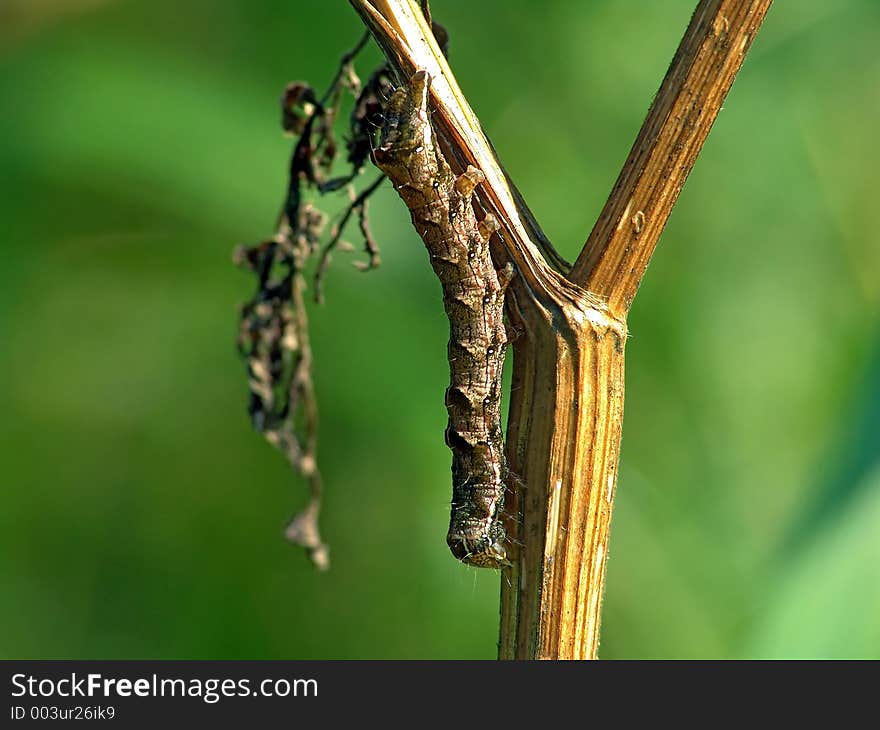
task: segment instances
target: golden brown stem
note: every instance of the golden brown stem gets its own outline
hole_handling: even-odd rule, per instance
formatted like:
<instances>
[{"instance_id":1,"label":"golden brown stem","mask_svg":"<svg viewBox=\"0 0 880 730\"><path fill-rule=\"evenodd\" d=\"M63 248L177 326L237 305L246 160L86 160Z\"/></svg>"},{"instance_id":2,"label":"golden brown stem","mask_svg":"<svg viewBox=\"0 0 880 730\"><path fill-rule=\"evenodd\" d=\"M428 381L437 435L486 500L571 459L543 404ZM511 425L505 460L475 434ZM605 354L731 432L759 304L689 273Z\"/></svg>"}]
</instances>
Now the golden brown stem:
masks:
<instances>
[{"instance_id":1,"label":"golden brown stem","mask_svg":"<svg viewBox=\"0 0 880 730\"><path fill-rule=\"evenodd\" d=\"M625 327L619 322L597 316L595 311L570 305L556 311L529 302L519 309L528 335L516 341L511 403L507 440L509 464L522 481L509 512L522 518L511 520L512 566L503 571L499 659L594 659L598 645L602 591L621 434L623 403Z\"/></svg>"},{"instance_id":2,"label":"golden brown stem","mask_svg":"<svg viewBox=\"0 0 880 730\"><path fill-rule=\"evenodd\" d=\"M612 312L621 317L628 311L657 242L681 190L768 9L773 0L701 0L613 189L593 229L570 274L571 279L605 298Z\"/></svg>"},{"instance_id":3,"label":"golden brown stem","mask_svg":"<svg viewBox=\"0 0 880 730\"><path fill-rule=\"evenodd\" d=\"M607 547L620 445L623 408L626 315L669 214L750 45L772 0L701 0L628 159L594 229L570 273L553 250L501 166L422 16L419 0L350 0L402 78L424 68L433 76L431 92L432 122L437 128L447 158L459 173L471 163L487 176L478 193L480 205L495 216L502 228L498 247L519 273L512 283L512 318L525 332L514 344L514 369L507 437L508 463L522 481L509 503L512 565L502 573L500 659L566 659L597 657Z\"/></svg>"}]
</instances>

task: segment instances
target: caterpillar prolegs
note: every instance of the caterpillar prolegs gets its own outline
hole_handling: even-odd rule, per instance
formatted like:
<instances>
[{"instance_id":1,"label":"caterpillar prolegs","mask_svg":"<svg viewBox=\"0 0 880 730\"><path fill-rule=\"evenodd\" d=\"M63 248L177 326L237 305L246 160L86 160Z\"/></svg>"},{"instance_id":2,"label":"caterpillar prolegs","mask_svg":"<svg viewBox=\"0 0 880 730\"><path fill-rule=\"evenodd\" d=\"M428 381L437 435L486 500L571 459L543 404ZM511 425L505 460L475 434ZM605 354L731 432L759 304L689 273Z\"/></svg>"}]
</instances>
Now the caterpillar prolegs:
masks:
<instances>
[{"instance_id":1,"label":"caterpillar prolegs","mask_svg":"<svg viewBox=\"0 0 880 730\"><path fill-rule=\"evenodd\" d=\"M505 290L513 268L496 270L489 253L489 237L499 226L491 214L478 223L470 201L474 190L485 177L473 165L457 178L441 153L428 116L429 75L422 70L395 91L386 106L379 146L373 153L378 167L388 176L411 213L412 220L429 253L431 265L442 285L444 306L451 326L448 353L450 380L445 399L449 418L445 438L452 452L452 506L447 542L455 557L471 565L497 568L507 564L505 533L501 520L507 475L501 426L502 369L507 340L503 316Z\"/></svg>"}]
</instances>

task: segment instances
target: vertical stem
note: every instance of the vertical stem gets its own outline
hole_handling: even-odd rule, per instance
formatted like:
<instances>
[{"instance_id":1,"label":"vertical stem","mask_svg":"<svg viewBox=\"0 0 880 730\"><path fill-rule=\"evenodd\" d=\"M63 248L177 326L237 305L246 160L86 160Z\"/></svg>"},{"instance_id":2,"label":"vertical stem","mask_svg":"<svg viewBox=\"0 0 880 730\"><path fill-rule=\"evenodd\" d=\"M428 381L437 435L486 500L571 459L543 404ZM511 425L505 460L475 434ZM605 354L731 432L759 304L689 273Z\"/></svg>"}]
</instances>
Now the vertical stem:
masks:
<instances>
[{"instance_id":1,"label":"vertical stem","mask_svg":"<svg viewBox=\"0 0 880 730\"><path fill-rule=\"evenodd\" d=\"M514 376L507 436L508 462L521 481L508 500L512 564L502 574L500 658L596 658L609 530L619 454L623 410L625 322L630 305L670 212L772 0L701 0L622 172L587 243L568 274L504 172L423 17L419 0L350 0L402 79L423 68L434 78L431 90L432 121L450 164L462 171L471 163L487 176L478 193L480 207L494 214L501 227L496 242L518 271L512 289L525 333L514 345Z\"/></svg>"},{"instance_id":2,"label":"vertical stem","mask_svg":"<svg viewBox=\"0 0 880 730\"><path fill-rule=\"evenodd\" d=\"M515 344L512 395L508 429L508 460L521 482L510 504L510 525L513 563L502 575L499 657L503 659L589 659L597 656L602 595L622 427L625 330L621 324L567 304L551 329L539 307L523 315L530 335Z\"/></svg>"}]
</instances>

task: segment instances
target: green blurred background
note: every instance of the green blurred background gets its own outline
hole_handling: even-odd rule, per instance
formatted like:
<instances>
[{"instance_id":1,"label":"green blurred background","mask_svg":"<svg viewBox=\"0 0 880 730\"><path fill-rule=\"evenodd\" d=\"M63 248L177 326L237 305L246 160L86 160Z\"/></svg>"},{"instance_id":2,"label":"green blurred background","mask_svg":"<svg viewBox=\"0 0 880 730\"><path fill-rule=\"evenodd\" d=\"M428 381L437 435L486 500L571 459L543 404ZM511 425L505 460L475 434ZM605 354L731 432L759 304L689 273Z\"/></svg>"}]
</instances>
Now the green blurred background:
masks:
<instances>
[{"instance_id":1,"label":"green blurred background","mask_svg":"<svg viewBox=\"0 0 880 730\"><path fill-rule=\"evenodd\" d=\"M232 247L270 234L281 198L290 143L278 130L277 99L288 80L307 79L323 89L361 25L345 0L0 0L0 330L4 344L0 367L0 656L25 658L492 658L496 652L499 576L458 565L445 550L450 456L443 444L446 328L438 287L399 201L385 188L376 199L374 228L383 250L383 267L365 276L338 255L327 281L327 304L311 313L322 421L320 459L328 487L322 526L332 548L333 570L319 575L281 535L287 518L306 501L303 486L248 424L244 371L234 349L238 304L251 292L251 278L231 265ZM606 657L880 657L880 258L877 131L880 118L880 4L875 0L802 0L774 5L670 220L632 313L622 465L612 536L601 656ZM602 206L693 10L696 1L434 0L434 13L452 32L452 65L503 159L554 243L574 258Z\"/></svg>"}]
</instances>

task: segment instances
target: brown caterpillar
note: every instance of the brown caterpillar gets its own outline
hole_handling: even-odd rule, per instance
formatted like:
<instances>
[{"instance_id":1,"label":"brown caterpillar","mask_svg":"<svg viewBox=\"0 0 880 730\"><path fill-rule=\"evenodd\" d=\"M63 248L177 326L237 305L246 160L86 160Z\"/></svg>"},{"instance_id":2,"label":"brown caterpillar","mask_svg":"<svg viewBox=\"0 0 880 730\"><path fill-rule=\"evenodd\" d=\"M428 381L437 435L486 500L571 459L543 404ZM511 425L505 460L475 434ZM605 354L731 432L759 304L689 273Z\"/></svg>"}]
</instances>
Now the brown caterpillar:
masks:
<instances>
[{"instance_id":1,"label":"brown caterpillar","mask_svg":"<svg viewBox=\"0 0 880 730\"><path fill-rule=\"evenodd\" d=\"M373 153L377 165L389 178L410 211L412 220L428 251L431 264L442 285L444 305L450 324L448 355L451 376L445 399L449 417L445 439L453 454L452 467L453 496L447 542L455 557L474 566L498 568L508 563L504 543L506 536L501 518L508 476L500 421L503 359L508 340L503 319L505 289L513 273L512 266L497 272L490 256L489 237L499 226L491 214L478 223L471 202L472 193L485 176L473 166L457 178L440 151L428 115L429 74L420 70L394 92L385 109L379 147Z\"/></svg>"}]
</instances>

